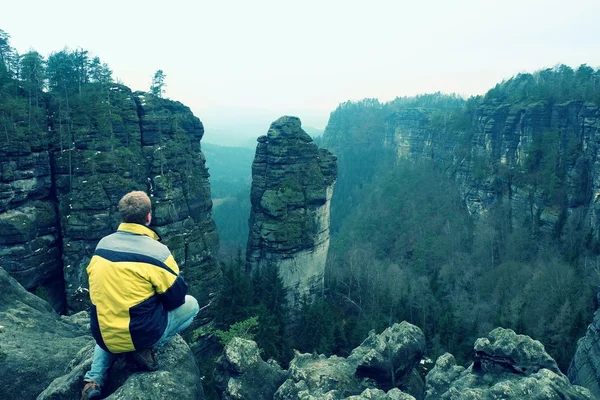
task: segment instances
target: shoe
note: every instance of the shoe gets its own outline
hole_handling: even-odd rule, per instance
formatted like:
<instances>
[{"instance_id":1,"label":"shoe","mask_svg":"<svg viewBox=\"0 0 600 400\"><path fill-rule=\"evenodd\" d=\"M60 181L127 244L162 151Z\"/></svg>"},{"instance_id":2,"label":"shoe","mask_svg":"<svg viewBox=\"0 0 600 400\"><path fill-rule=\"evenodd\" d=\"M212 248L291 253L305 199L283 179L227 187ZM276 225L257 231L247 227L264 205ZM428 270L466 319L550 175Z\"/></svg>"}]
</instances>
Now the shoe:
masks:
<instances>
[{"instance_id":1,"label":"shoe","mask_svg":"<svg viewBox=\"0 0 600 400\"><path fill-rule=\"evenodd\" d=\"M82 391L81 398L81 400L87 400L100 399L101 397L101 390L99 385L92 381L93 382L86 382L86 383Z\"/></svg>"},{"instance_id":2,"label":"shoe","mask_svg":"<svg viewBox=\"0 0 600 400\"><path fill-rule=\"evenodd\" d=\"M133 358L138 365L140 367L146 370L151 371L155 371L159 369L159 365L154 356L152 349L144 349L146 350L137 351L132 354Z\"/></svg>"}]
</instances>

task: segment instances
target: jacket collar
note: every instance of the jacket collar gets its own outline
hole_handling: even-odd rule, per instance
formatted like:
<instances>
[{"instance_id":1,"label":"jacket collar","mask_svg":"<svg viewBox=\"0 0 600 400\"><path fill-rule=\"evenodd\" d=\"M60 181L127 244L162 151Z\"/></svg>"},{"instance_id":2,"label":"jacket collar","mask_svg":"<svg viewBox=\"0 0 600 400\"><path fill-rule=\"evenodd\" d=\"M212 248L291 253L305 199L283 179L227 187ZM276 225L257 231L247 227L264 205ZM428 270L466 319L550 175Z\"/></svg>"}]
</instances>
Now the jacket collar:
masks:
<instances>
[{"instance_id":1,"label":"jacket collar","mask_svg":"<svg viewBox=\"0 0 600 400\"><path fill-rule=\"evenodd\" d=\"M132 223L121 223L117 230L131 233L140 235L144 235L149 237L155 240L160 240L160 236L154 231L146 226L140 224Z\"/></svg>"}]
</instances>

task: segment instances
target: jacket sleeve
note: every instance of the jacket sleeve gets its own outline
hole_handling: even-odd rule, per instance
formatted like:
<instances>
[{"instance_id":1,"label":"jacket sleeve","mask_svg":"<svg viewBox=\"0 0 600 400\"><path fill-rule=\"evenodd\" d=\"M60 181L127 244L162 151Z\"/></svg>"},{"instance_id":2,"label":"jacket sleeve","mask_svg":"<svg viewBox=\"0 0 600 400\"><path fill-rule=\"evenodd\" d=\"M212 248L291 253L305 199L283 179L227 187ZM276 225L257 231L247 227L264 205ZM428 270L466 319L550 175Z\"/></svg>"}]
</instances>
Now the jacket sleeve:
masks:
<instances>
[{"instance_id":1,"label":"jacket sleeve","mask_svg":"<svg viewBox=\"0 0 600 400\"><path fill-rule=\"evenodd\" d=\"M184 304L188 288L181 275L179 275L179 269L172 255L169 255L163 268L157 268L156 273L152 275L150 279L165 310L170 311Z\"/></svg>"}]
</instances>

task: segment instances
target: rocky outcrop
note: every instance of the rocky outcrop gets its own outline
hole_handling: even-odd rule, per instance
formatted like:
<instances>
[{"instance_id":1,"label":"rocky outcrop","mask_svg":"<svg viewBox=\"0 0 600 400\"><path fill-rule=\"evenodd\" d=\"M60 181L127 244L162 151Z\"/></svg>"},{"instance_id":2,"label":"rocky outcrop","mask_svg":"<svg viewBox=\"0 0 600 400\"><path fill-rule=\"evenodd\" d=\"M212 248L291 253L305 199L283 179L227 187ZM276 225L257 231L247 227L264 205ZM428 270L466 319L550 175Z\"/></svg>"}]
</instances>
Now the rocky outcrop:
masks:
<instances>
[{"instance_id":1,"label":"rocky outcrop","mask_svg":"<svg viewBox=\"0 0 600 400\"><path fill-rule=\"evenodd\" d=\"M124 194L132 190L146 190L153 199L153 227L172 251L185 276L191 292L203 306L210 304L218 290L219 272L215 258L218 251L218 237L211 215L212 204L207 171L200 144L204 131L202 123L181 103L156 97L146 93L132 91L123 85L112 84L98 97L85 97L94 104L79 104L76 97L72 99L69 112L48 106L47 130L28 136L27 142L0 144L0 255L3 267L25 287L52 301L56 309L63 311L65 302L70 313L88 308L87 277L85 270L99 239L115 230L119 222L117 203ZM213 318L213 306L204 307L196 321L202 325Z\"/></svg>"},{"instance_id":2,"label":"rocky outcrop","mask_svg":"<svg viewBox=\"0 0 600 400\"><path fill-rule=\"evenodd\" d=\"M104 399L114 400L147 400L171 398L191 400L204 400L204 395L198 366L190 349L181 337L176 336L155 354L161 368L154 372L136 372L137 368L133 365L128 363L124 357L117 360L109 372L103 392ZM70 400L78 398L84 384L83 379L85 373L91 366L93 354L93 341L78 353L65 369L65 374L57 378L38 396L36 400Z\"/></svg>"},{"instance_id":3,"label":"rocky outcrop","mask_svg":"<svg viewBox=\"0 0 600 400\"><path fill-rule=\"evenodd\" d=\"M255 342L235 337L227 345L223 354L219 359L214 374L214 380L216 388L221 394L221 398L226 400L243 399L270 400L279 387L287 378L289 373L285 371L274 361L265 362L261 357L259 350Z\"/></svg>"},{"instance_id":4,"label":"rocky outcrop","mask_svg":"<svg viewBox=\"0 0 600 400\"><path fill-rule=\"evenodd\" d=\"M569 378L574 384L585 387L591 391L596 398L600 398L600 311L596 311L592 323L589 325L585 336L578 341L576 351L569 368L568 373ZM600 293L598 296L600 301Z\"/></svg>"},{"instance_id":5,"label":"rocky outcrop","mask_svg":"<svg viewBox=\"0 0 600 400\"><path fill-rule=\"evenodd\" d=\"M47 302L28 292L0 267L0 370L0 385L2 398L50 400L71 400L79 397L83 384L83 375L90 369L95 341L89 335L89 315L85 311L69 317L60 317ZM136 373L136 369L126 363L124 357L118 360L111 370L104 393L108 399L163 399L171 395L179 399L200 400L204 399L199 371L194 356L186 343L178 335L157 353L160 370L150 373Z\"/></svg>"},{"instance_id":6,"label":"rocky outcrop","mask_svg":"<svg viewBox=\"0 0 600 400\"><path fill-rule=\"evenodd\" d=\"M475 352L474 361L468 368L458 366L454 357L447 352L437 360L435 366L426 377L426 399L518 399L590 399L594 398L588 390L571 384L565 375L561 373L553 359L546 353L543 345L527 336L519 335L510 329L496 328L487 337L478 339L474 347Z\"/></svg>"},{"instance_id":7,"label":"rocky outcrop","mask_svg":"<svg viewBox=\"0 0 600 400\"><path fill-rule=\"evenodd\" d=\"M48 303L28 292L12 278L8 274L4 269L0 267L0 371L0 387L3 398L24 399L33 399L49 385L53 380L61 375L65 367L90 340L91 336L77 325L61 319Z\"/></svg>"},{"instance_id":8,"label":"rocky outcrop","mask_svg":"<svg viewBox=\"0 0 600 400\"><path fill-rule=\"evenodd\" d=\"M306 400L329 399L333 400L350 399L400 399L405 400L423 398L423 386L411 392L416 387L411 384L415 366L421 359L425 349L425 340L422 332L416 326L403 322L387 329L378 336L372 331L368 338L346 358L334 356L328 357L321 355L296 353L287 371L283 371L274 361L265 362L261 358L255 342L237 338L233 339L227 346L214 374L215 382L224 399L245 399Z\"/></svg>"},{"instance_id":9,"label":"rocky outcrop","mask_svg":"<svg viewBox=\"0 0 600 400\"><path fill-rule=\"evenodd\" d=\"M337 174L336 157L313 143L311 137L302 130L300 120L295 117L283 117L272 123L267 135L259 138L252 170L252 181L251 196L252 208L249 224L250 230L247 249L247 269L251 272L260 271L266 266L276 266L288 292L289 303L293 306L299 304L303 297L309 298L323 289L324 268L329 246L329 217L330 201Z\"/></svg>"}]
</instances>

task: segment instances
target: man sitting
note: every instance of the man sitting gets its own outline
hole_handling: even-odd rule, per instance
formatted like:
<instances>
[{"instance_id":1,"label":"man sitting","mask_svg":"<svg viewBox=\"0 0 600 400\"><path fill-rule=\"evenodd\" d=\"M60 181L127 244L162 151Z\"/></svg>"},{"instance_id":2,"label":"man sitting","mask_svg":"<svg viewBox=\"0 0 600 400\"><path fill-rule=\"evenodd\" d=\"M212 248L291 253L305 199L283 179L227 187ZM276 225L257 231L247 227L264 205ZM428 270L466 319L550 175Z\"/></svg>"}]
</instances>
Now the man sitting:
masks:
<instances>
[{"instance_id":1,"label":"man sitting","mask_svg":"<svg viewBox=\"0 0 600 400\"><path fill-rule=\"evenodd\" d=\"M91 306L90 314L92 334L96 341L91 369L84 377L85 385L81 395L82 400L98 399L108 370L120 353L131 353L136 362L145 369L153 371L159 369L152 350L160 347L175 335L189 326L199 310L198 301L187 293L187 286L179 272L178 266L168 248L159 242L159 236L148 227L151 221L151 200L144 192L135 191L127 194L119 201L118 208L123 222L116 232L101 239L87 268Z\"/></svg>"}]
</instances>

